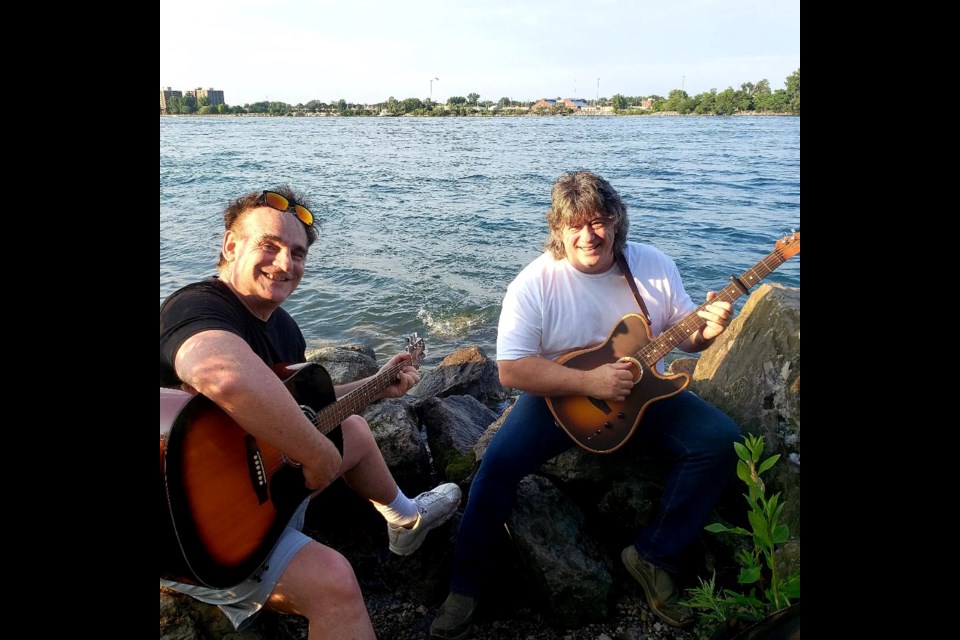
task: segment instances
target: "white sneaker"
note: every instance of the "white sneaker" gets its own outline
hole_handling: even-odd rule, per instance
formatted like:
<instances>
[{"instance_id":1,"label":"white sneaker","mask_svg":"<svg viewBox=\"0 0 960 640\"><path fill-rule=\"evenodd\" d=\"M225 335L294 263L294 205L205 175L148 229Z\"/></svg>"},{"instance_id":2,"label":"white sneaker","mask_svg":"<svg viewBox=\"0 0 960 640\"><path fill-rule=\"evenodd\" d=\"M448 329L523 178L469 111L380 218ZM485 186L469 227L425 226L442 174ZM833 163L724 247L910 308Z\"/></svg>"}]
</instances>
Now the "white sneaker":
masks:
<instances>
[{"instance_id":1,"label":"white sneaker","mask_svg":"<svg viewBox=\"0 0 960 640\"><path fill-rule=\"evenodd\" d=\"M420 494L414 500L418 507L419 513L418 518L414 526L408 529L398 525L388 524L389 551L402 556L406 556L415 552L422 544L428 532L446 522L456 511L461 499L461 491L456 483L445 483L432 490Z\"/></svg>"}]
</instances>

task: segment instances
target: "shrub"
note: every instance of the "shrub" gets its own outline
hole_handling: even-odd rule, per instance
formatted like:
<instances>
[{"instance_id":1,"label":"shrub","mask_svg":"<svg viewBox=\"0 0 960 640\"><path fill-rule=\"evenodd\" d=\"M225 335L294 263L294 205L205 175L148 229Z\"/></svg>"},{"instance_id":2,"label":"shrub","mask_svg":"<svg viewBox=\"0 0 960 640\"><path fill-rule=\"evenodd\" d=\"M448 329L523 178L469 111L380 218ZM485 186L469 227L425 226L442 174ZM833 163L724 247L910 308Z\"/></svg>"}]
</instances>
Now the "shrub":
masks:
<instances>
[{"instance_id":1,"label":"shrub","mask_svg":"<svg viewBox=\"0 0 960 640\"><path fill-rule=\"evenodd\" d=\"M687 591L692 597L684 603L699 612L702 624L709 629L722 622L736 618L759 620L788 606L800 597L800 571L784 577L780 575L776 560L776 551L789 537L788 526L779 522L783 506L778 492L768 499L765 494L765 484L760 476L772 468L780 458L779 453L760 462L765 440L762 436L747 436L744 443L734 443L738 458L737 475L749 490L744 496L749 506L748 517L752 532L740 527L729 527L718 522L704 528L713 533L729 533L752 538L752 550L742 550L736 557L741 567L738 579L740 585L752 585L748 594L744 595L731 589L718 589L715 583L715 575L708 580L700 579L700 586Z\"/></svg>"}]
</instances>

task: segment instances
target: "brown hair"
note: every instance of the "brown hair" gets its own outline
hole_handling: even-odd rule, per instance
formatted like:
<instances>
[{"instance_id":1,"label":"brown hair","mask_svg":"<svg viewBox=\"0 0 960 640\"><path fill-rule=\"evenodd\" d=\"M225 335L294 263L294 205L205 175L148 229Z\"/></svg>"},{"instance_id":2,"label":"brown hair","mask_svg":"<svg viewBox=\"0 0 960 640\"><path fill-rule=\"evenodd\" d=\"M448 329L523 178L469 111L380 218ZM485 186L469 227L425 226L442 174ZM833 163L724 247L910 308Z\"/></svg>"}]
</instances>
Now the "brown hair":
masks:
<instances>
[{"instance_id":1,"label":"brown hair","mask_svg":"<svg viewBox=\"0 0 960 640\"><path fill-rule=\"evenodd\" d=\"M265 206L262 200L262 192L253 192L230 201L224 211L223 216L226 231L235 230L244 214L259 207ZM296 191L288 184L282 184L269 190L283 195L292 204L298 204L312 211L313 207L305 195ZM314 214L314 222L309 225L304 224L307 235L307 244L308 248L318 239L317 218ZM217 264L217 268L221 268L227 262L221 251Z\"/></svg>"},{"instance_id":2,"label":"brown hair","mask_svg":"<svg viewBox=\"0 0 960 640\"><path fill-rule=\"evenodd\" d=\"M550 233L543 249L551 252L557 260L563 259L566 254L563 242L563 232L568 227L584 223L598 217L608 226L615 229L614 253L622 253L626 243L629 224L626 206L615 189L603 178L589 171L566 172L555 181L551 193L551 207L546 216Z\"/></svg>"}]
</instances>

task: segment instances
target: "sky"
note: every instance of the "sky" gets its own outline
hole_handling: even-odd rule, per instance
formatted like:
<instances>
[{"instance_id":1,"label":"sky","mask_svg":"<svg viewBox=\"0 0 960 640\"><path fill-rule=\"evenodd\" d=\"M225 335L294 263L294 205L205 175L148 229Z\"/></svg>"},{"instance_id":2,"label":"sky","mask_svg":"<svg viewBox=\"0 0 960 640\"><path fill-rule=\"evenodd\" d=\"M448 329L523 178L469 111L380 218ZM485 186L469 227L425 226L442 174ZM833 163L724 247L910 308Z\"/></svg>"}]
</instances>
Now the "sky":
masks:
<instances>
[{"instance_id":1,"label":"sky","mask_svg":"<svg viewBox=\"0 0 960 640\"><path fill-rule=\"evenodd\" d=\"M480 100L560 98L667 95L680 87L691 95L768 80L772 90L785 88L785 79L800 67L800 0L296 0L160 0L160 87L181 90L208 88L223 90L226 104L239 105L266 100L295 104L318 100L324 102L374 103L413 97L443 102L452 96L480 95Z\"/></svg>"}]
</instances>

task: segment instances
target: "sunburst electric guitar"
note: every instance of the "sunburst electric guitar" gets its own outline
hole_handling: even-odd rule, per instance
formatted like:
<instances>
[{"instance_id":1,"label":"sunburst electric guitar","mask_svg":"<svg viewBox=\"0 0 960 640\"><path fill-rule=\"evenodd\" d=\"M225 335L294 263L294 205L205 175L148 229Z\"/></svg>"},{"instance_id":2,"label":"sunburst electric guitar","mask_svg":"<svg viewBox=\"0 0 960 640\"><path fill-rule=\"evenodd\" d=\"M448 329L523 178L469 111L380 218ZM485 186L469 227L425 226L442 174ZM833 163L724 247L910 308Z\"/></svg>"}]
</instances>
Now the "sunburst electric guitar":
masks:
<instances>
[{"instance_id":1,"label":"sunburst electric guitar","mask_svg":"<svg viewBox=\"0 0 960 640\"><path fill-rule=\"evenodd\" d=\"M160 387L160 578L217 588L233 586L252 575L271 551L298 506L311 492L305 486L302 472L283 452L253 437L207 397ZM349 416L360 412L394 382L403 367L420 365L424 354L424 341L413 334L407 341L407 350L413 357L380 372L364 384L337 400L329 374L319 365L311 363L278 367L276 372L318 430L326 435Z\"/></svg>"},{"instance_id":2,"label":"sunburst electric guitar","mask_svg":"<svg viewBox=\"0 0 960 640\"><path fill-rule=\"evenodd\" d=\"M574 369L590 370L607 363L628 362L633 365L634 387L625 401L614 401L585 396L556 396L545 399L558 425L581 447L591 452L610 453L624 445L637 429L646 410L652 403L678 394L690 384L690 376L685 373L663 376L656 370L656 363L679 344L707 323L696 313L705 307L705 303L654 339L644 318L638 314L628 314L621 319L603 343L597 346L568 353L557 359L558 363ZM774 251L738 277L730 277L731 282L712 301L733 302L788 259L800 252L800 232L796 231L776 242Z\"/></svg>"}]
</instances>

